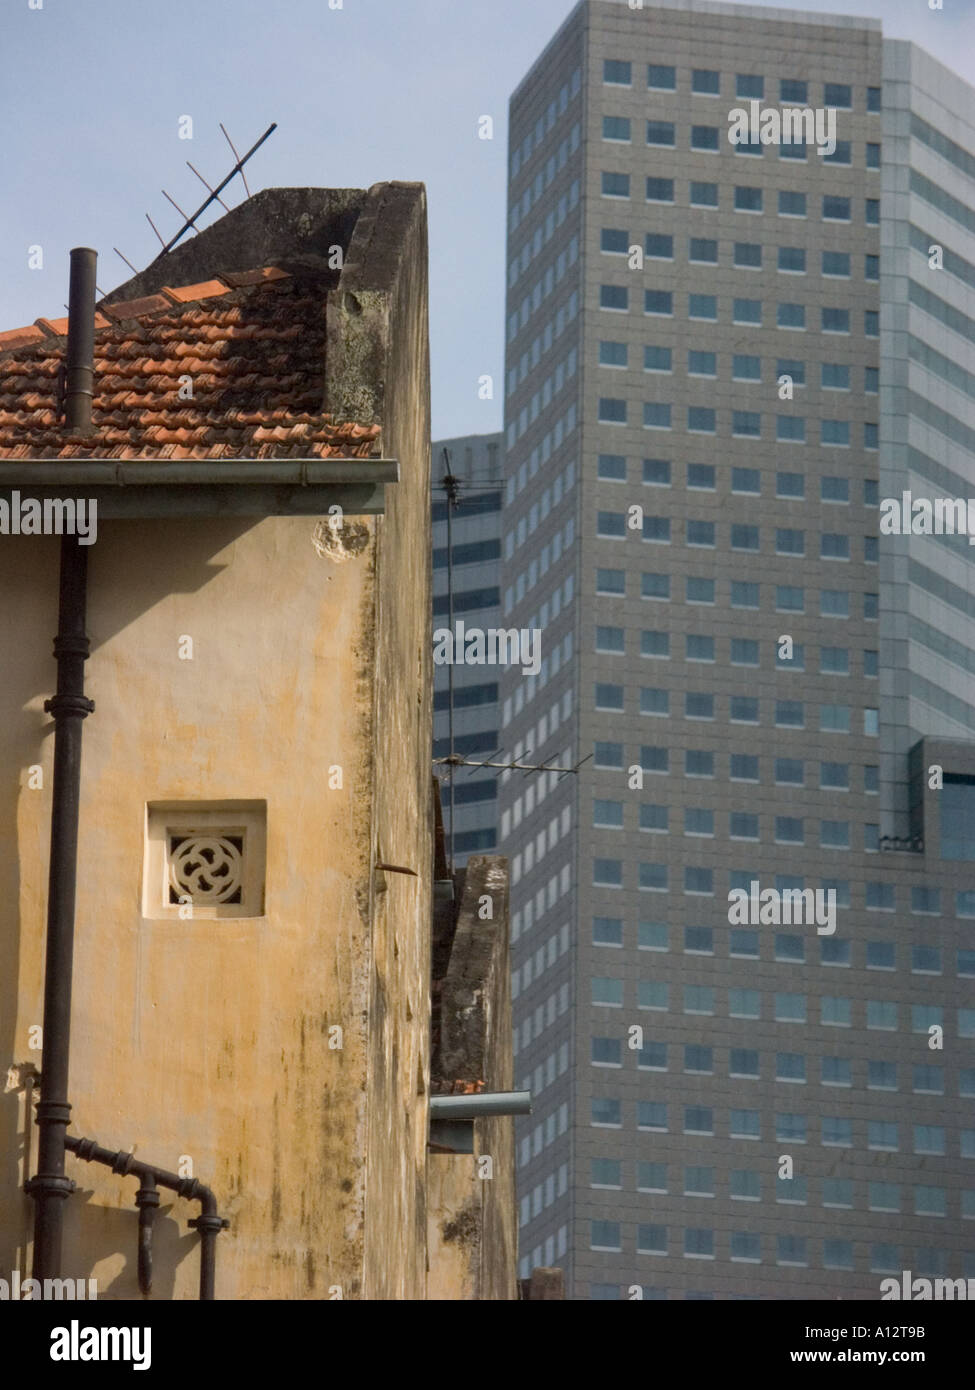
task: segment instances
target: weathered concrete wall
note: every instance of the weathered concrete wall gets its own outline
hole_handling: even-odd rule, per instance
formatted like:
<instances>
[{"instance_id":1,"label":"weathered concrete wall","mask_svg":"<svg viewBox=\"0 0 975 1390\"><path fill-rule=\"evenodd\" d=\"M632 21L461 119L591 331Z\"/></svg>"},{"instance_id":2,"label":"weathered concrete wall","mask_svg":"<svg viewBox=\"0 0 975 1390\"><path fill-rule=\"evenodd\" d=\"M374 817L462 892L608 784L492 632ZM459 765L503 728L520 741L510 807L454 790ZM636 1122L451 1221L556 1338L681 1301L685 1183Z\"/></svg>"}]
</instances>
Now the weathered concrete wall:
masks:
<instances>
[{"instance_id":1,"label":"weathered concrete wall","mask_svg":"<svg viewBox=\"0 0 975 1390\"><path fill-rule=\"evenodd\" d=\"M321 556L313 543L314 521L268 520L250 528L224 522L106 523L90 556L88 691L97 705L85 728L70 1092L74 1130L173 1170L187 1154L233 1223L218 1248L218 1295L224 1298L325 1297L328 1286L359 1287L362 1256L362 1148L355 1138L364 1121L368 984L374 557L370 550L340 566ZM20 941L20 968L4 976L3 1016L15 1018L11 1060L28 1061L27 1029L40 1021L52 740L40 702L51 689L57 543L16 539L0 544L0 592L4 594L2 764L9 772L3 819L15 820L19 889L0 900L3 942ZM140 916L146 802L231 799L267 801L267 892L265 917L233 920L153 921ZM105 1297L135 1297L135 1183L68 1157L80 1191L68 1204L64 1272L96 1277ZM165 1202L156 1236L157 1297L196 1297L197 1237L185 1228L191 1205ZM32 1204L5 1185L1 1263L15 1265L11 1226L22 1230ZM345 1027L343 1050L328 1050L326 1029L335 1022ZM44 767L44 791L26 791L27 767ZM342 766L343 790L329 790L329 767ZM193 638L193 660L178 658L183 636Z\"/></svg>"},{"instance_id":2,"label":"weathered concrete wall","mask_svg":"<svg viewBox=\"0 0 975 1390\"><path fill-rule=\"evenodd\" d=\"M432 732L432 657L429 630L431 575L429 364L427 325L427 237L425 193L418 184L385 184L372 189L360 215L337 293L329 300L326 408L337 417L382 423L383 455L400 460L400 483L388 490L387 515L379 522L378 583L376 592L377 676L373 737L375 754L372 844L385 862L413 870L417 877L387 871L375 884L374 931L370 1013L369 1116L363 1144L367 1155L365 1297L380 1299L423 1299L426 1287L427 1077L429 1073L430 968L433 858L430 759Z\"/></svg>"},{"instance_id":3,"label":"weathered concrete wall","mask_svg":"<svg viewBox=\"0 0 975 1390\"><path fill-rule=\"evenodd\" d=\"M294 274L303 269L327 274L333 247L348 248L358 217L368 195L361 189L279 188L262 190L198 234L192 234L164 257L158 259L103 297L102 304L141 298L158 292L165 285L176 286L202 282L219 273L242 272L273 264ZM337 271L330 277L337 282Z\"/></svg>"},{"instance_id":4,"label":"weathered concrete wall","mask_svg":"<svg viewBox=\"0 0 975 1390\"><path fill-rule=\"evenodd\" d=\"M513 1300L517 1298L517 1213L515 1191L514 1119L501 1117L474 1122L474 1155L431 1153L429 1160L429 1299ZM512 1088L513 1066L510 983L507 860L496 856L473 856L457 878L462 890L449 967L441 988L439 1071L443 1083L483 1081L485 1091L507 1091ZM480 916L481 904L489 904L490 917Z\"/></svg>"}]
</instances>

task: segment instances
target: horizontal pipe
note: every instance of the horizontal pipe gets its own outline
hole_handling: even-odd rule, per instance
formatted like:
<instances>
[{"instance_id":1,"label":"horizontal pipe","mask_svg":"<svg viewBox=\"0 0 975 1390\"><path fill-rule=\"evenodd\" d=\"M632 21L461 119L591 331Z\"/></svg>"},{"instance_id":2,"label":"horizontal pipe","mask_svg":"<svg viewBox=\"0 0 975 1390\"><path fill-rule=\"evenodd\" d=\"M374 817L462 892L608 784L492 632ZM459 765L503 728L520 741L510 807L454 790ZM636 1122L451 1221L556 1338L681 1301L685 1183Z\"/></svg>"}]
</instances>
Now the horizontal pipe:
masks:
<instances>
[{"instance_id":1,"label":"horizontal pipe","mask_svg":"<svg viewBox=\"0 0 975 1390\"><path fill-rule=\"evenodd\" d=\"M130 1153L109 1150L88 1139L67 1135L64 1146L84 1161L102 1163L120 1176L137 1176L144 1187L153 1182L176 1193L185 1199L200 1202L201 1215L187 1223L199 1231L201 1236L200 1301L211 1301L215 1299L215 1275L216 1235L229 1226L229 1222L219 1216L216 1199L212 1191L197 1179L185 1177L138 1160Z\"/></svg>"},{"instance_id":2,"label":"horizontal pipe","mask_svg":"<svg viewBox=\"0 0 975 1390\"><path fill-rule=\"evenodd\" d=\"M224 462L217 460L121 460L88 458L81 459L0 462L0 487L60 486L74 493L88 486L107 486L245 485L302 486L360 483L398 482L400 478L399 461L387 459L235 459Z\"/></svg>"},{"instance_id":3,"label":"horizontal pipe","mask_svg":"<svg viewBox=\"0 0 975 1390\"><path fill-rule=\"evenodd\" d=\"M471 1095L433 1096L430 1101L430 1119L435 1120L471 1120L494 1116L523 1115L531 1114L532 1100L530 1091L485 1093Z\"/></svg>"}]
</instances>

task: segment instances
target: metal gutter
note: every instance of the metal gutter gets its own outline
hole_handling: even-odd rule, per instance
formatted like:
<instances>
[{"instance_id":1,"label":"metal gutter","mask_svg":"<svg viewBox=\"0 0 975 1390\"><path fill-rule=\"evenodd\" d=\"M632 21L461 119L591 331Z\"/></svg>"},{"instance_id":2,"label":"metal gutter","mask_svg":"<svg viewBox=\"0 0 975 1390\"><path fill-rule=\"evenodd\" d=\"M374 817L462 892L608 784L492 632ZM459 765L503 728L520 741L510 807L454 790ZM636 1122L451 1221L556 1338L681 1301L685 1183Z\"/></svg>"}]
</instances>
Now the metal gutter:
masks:
<instances>
[{"instance_id":1,"label":"metal gutter","mask_svg":"<svg viewBox=\"0 0 975 1390\"><path fill-rule=\"evenodd\" d=\"M399 461L387 459L330 459L312 458L272 460L237 459L231 460L128 460L86 459L0 461L0 487L63 487L72 491L93 486L237 486L260 485L285 486L318 486L399 482Z\"/></svg>"},{"instance_id":2,"label":"metal gutter","mask_svg":"<svg viewBox=\"0 0 975 1390\"><path fill-rule=\"evenodd\" d=\"M336 504L345 516L384 515L386 510L385 487L400 480L398 460L310 459L268 460L68 460L0 461L0 496L16 511L19 503L15 493L42 501L80 497L97 505L98 520L292 516L325 517Z\"/></svg>"}]
</instances>

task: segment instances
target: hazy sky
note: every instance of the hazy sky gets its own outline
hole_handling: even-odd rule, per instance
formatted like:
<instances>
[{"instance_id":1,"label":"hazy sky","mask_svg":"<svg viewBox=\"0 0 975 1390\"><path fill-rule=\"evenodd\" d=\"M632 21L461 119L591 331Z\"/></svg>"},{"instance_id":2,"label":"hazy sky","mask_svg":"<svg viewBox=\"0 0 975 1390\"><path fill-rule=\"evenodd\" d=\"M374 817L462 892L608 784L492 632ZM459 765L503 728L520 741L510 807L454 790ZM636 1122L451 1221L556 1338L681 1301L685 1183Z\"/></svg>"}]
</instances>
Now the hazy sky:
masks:
<instances>
[{"instance_id":1,"label":"hazy sky","mask_svg":"<svg viewBox=\"0 0 975 1390\"><path fill-rule=\"evenodd\" d=\"M507 113L509 95L573 5L575 0L344 0L337 10L322 0L57 0L0 0L0 330L64 314L70 247L89 244L99 251L99 286L106 292L130 277L114 246L141 270L159 251L145 212L168 238L183 221L159 191L164 187L186 211L195 211L207 193L185 164L187 158L215 185L234 162L217 124L222 120L242 153L273 120L280 126L247 167L251 192L278 185L365 186L384 179L422 180L428 189L431 251L431 330L434 438L499 429L502 420ZM807 0L798 10L882 17L887 36L912 39L975 83L975 0L944 0L943 12L931 12L927 0ZM479 401L476 382L483 372L494 376L496 400ZM477 120L486 113L494 119L494 141L477 139ZM43 247L44 269L28 269L28 247ZM178 139L179 117L192 116L194 139ZM232 207L244 197L239 178L223 195Z\"/></svg>"}]
</instances>

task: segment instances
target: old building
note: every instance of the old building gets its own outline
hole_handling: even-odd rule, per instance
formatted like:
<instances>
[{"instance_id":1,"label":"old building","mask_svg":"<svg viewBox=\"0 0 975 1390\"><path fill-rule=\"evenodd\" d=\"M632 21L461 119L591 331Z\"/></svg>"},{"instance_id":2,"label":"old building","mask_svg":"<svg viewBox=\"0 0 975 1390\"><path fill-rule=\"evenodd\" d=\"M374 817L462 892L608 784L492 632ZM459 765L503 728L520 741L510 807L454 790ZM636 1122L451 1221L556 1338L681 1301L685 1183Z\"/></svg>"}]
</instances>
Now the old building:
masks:
<instances>
[{"instance_id":1,"label":"old building","mask_svg":"<svg viewBox=\"0 0 975 1390\"><path fill-rule=\"evenodd\" d=\"M99 1297L135 1299L149 1274L136 1260L138 1215L153 1225L152 1298L197 1298L200 1245L217 1251L215 1296L222 1299L406 1299L426 1297L432 887L430 458L426 214L422 185L388 183L364 190L268 189L157 262L97 305L90 429L84 422L84 360L66 362L68 321L45 321L0 335L0 747L0 838L0 1027L9 1073L0 1118L0 1274L31 1270L32 1225L44 1221L42 1273L97 1279ZM95 526L64 541L34 530L70 528L69 497ZM48 713L63 545L59 692ZM63 750L83 742L79 798L71 807L72 758L54 751L65 727ZM491 1188L499 1201L512 1194L511 1158ZM39 1094L46 1173L30 1117ZM77 814L77 871L72 873L71 819ZM72 331L85 343L72 285Z\"/></svg>"}]
</instances>

